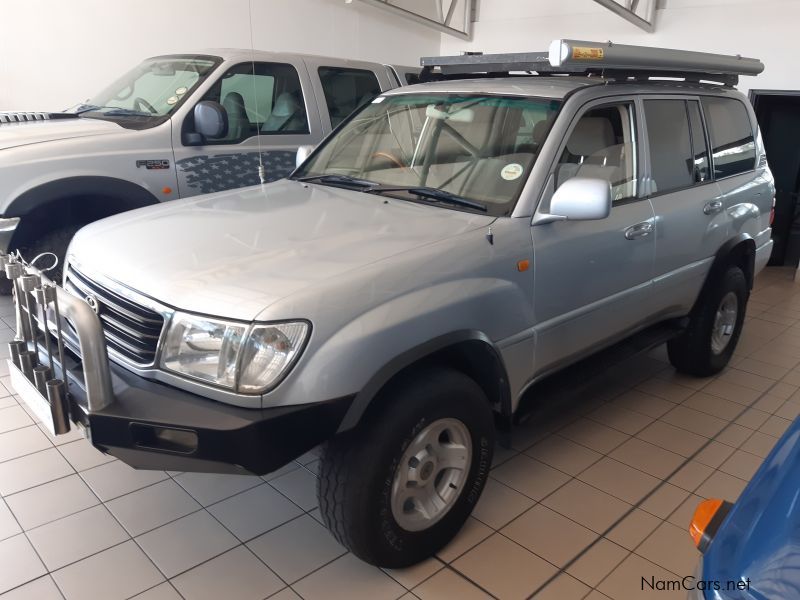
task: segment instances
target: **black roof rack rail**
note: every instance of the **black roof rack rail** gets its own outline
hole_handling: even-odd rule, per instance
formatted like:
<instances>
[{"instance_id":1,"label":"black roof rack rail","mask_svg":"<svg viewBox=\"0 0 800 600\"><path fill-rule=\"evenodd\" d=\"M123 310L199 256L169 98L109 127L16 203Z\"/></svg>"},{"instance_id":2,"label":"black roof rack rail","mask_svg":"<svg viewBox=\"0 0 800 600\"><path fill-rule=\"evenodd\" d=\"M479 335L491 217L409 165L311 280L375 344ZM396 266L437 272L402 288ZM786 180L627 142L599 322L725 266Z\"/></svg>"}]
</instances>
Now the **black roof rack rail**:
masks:
<instances>
[{"instance_id":1,"label":"black roof rack rail","mask_svg":"<svg viewBox=\"0 0 800 600\"><path fill-rule=\"evenodd\" d=\"M764 71L764 65L760 60L738 56L639 46L619 45L609 42L602 43L576 40L554 40L547 52L534 52L493 54L469 53L459 56L425 57L421 58L422 80L459 79L469 76L494 77L518 74L557 75L600 75L608 79L646 79L655 77L684 79L693 82L708 81L734 87L741 75L755 76Z\"/></svg>"}]
</instances>

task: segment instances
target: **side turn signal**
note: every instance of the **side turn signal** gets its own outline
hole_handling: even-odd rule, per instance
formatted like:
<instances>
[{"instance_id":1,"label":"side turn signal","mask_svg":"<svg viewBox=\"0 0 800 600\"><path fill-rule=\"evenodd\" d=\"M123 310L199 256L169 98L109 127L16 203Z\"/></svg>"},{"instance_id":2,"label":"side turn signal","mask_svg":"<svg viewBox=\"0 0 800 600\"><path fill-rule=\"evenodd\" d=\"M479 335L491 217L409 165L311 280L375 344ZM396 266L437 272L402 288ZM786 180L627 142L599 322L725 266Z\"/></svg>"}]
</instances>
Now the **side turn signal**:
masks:
<instances>
[{"instance_id":1,"label":"side turn signal","mask_svg":"<svg viewBox=\"0 0 800 600\"><path fill-rule=\"evenodd\" d=\"M696 547L703 553L705 552L723 520L732 507L732 503L719 499L709 499L700 503L697 507L695 511L689 527L689 532L693 540Z\"/></svg>"}]
</instances>

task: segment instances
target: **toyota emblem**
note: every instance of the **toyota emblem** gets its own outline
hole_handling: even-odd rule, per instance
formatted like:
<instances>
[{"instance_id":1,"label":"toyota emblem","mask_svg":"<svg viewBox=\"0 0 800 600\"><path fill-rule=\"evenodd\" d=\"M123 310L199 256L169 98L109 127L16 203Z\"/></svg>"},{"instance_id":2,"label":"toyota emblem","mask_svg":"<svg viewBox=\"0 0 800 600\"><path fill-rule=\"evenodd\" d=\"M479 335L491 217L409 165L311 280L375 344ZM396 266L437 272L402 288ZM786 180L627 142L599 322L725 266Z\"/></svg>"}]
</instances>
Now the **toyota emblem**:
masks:
<instances>
[{"instance_id":1,"label":"toyota emblem","mask_svg":"<svg viewBox=\"0 0 800 600\"><path fill-rule=\"evenodd\" d=\"M92 310L97 314L99 314L100 306L98 299L93 295L85 295L85 300Z\"/></svg>"}]
</instances>

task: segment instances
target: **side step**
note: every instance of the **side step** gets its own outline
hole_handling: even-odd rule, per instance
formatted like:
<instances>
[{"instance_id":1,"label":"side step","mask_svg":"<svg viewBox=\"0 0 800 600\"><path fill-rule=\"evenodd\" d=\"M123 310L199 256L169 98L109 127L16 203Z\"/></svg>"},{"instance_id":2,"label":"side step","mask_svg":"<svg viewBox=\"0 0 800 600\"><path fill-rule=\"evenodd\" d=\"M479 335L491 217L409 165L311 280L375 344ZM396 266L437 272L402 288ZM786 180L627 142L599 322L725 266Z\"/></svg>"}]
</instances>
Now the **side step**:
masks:
<instances>
[{"instance_id":1,"label":"side step","mask_svg":"<svg viewBox=\"0 0 800 600\"><path fill-rule=\"evenodd\" d=\"M515 415L515 423L523 423L531 418L534 413L542 409L556 408L559 401L577 396L586 386L606 373L613 367L638 355L645 353L679 335L684 331L680 321L669 321L645 329L615 344L597 352L533 384L525 393Z\"/></svg>"}]
</instances>

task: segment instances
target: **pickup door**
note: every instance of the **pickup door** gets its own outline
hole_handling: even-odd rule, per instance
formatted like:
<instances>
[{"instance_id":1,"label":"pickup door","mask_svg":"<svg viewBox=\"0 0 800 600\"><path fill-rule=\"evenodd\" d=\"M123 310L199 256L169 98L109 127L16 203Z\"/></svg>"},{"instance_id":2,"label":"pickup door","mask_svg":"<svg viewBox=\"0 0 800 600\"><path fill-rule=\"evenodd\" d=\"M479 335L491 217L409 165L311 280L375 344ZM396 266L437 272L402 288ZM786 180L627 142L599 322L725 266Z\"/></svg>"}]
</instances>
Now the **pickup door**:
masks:
<instances>
[{"instance_id":1,"label":"pickup door","mask_svg":"<svg viewBox=\"0 0 800 600\"><path fill-rule=\"evenodd\" d=\"M173 127L173 144L181 197L231 189L258 184L259 148L268 181L275 181L288 175L294 169L296 150L300 145L315 145L353 110L382 91L394 87L383 65L350 61L288 58L283 62L243 62L227 67L223 74L201 99L220 102L226 110L228 118L228 133L219 139L208 139L204 146L186 146L183 141L184 133L194 131L193 112L188 112L182 127Z\"/></svg>"}]
</instances>

